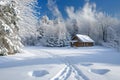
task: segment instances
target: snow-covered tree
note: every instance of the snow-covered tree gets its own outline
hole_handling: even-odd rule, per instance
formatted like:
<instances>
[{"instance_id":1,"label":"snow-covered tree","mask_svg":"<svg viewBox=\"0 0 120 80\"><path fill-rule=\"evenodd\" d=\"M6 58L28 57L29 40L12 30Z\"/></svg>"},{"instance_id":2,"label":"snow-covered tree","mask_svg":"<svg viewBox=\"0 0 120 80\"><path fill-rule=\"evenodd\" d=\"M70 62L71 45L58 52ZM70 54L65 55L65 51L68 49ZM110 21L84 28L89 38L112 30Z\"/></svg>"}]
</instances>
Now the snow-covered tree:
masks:
<instances>
[{"instance_id":1,"label":"snow-covered tree","mask_svg":"<svg viewBox=\"0 0 120 80\"><path fill-rule=\"evenodd\" d=\"M21 40L18 35L19 29L18 25L17 24L18 19L19 21L18 12L16 6L15 7L16 2L14 1L0 1L0 54L3 55L12 54L17 53L21 51L20 47L22 46L21 42L20 42Z\"/></svg>"},{"instance_id":2,"label":"snow-covered tree","mask_svg":"<svg viewBox=\"0 0 120 80\"><path fill-rule=\"evenodd\" d=\"M68 7L67 6L66 11L68 15L68 18L66 22L66 26L68 30L71 35L72 38L73 36L73 35L77 33L81 34L85 34L91 36L92 36L91 33L93 31L91 31L94 25L92 24L95 24L96 20L95 16L96 10L95 12L96 7L95 4L91 4L87 2L83 7L84 8L81 8L77 10L74 9L74 7Z\"/></svg>"},{"instance_id":3,"label":"snow-covered tree","mask_svg":"<svg viewBox=\"0 0 120 80\"><path fill-rule=\"evenodd\" d=\"M37 24L38 20L37 22L37 18L36 14L35 16L36 12L34 8L36 7L37 1L38 0L14 0L17 2L17 6L19 10L20 10L19 15L21 18L18 23L19 26L21 27L20 30L19 34L22 39L23 44L26 45L35 45L37 38L37 32L36 34L37 30L36 32L37 28Z\"/></svg>"},{"instance_id":4,"label":"snow-covered tree","mask_svg":"<svg viewBox=\"0 0 120 80\"><path fill-rule=\"evenodd\" d=\"M19 14L18 15L20 16L20 20L18 22L18 26L20 26L19 31L19 36L21 37L22 41L23 44L26 45L34 45L36 43L37 37L37 32L36 34L37 27L36 29L37 25L37 21L38 23L37 19L37 15L36 17L37 12L35 10L37 9L34 9L39 7L36 7L37 3L37 0L0 0L1 1L8 1L6 2L11 1L15 1L16 2L16 6L19 11Z\"/></svg>"},{"instance_id":5,"label":"snow-covered tree","mask_svg":"<svg viewBox=\"0 0 120 80\"><path fill-rule=\"evenodd\" d=\"M68 43L66 27L65 28L65 23L60 20L62 19L50 20L49 19L47 16L43 16L40 22L40 28L38 30L40 37L39 35L40 41L43 45L47 46L56 47L54 46L60 47L68 45L67 43Z\"/></svg>"}]
</instances>

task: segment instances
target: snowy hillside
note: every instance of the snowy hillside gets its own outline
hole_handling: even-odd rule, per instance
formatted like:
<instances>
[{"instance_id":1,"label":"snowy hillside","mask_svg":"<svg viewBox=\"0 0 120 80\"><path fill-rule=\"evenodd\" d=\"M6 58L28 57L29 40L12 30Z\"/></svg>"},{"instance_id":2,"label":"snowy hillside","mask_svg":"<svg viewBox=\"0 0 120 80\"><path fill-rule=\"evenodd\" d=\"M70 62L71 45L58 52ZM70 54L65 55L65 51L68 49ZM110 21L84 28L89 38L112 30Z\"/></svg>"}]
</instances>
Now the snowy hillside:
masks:
<instances>
[{"instance_id":1,"label":"snowy hillside","mask_svg":"<svg viewBox=\"0 0 120 80\"><path fill-rule=\"evenodd\" d=\"M24 52L20 54L6 56L0 57L0 79L3 80L119 80L120 78L120 53L116 52L116 50L103 47L99 46L96 46L92 47L86 47L74 48L68 47L60 48L34 47L26 47L22 50L24 50Z\"/></svg>"}]
</instances>

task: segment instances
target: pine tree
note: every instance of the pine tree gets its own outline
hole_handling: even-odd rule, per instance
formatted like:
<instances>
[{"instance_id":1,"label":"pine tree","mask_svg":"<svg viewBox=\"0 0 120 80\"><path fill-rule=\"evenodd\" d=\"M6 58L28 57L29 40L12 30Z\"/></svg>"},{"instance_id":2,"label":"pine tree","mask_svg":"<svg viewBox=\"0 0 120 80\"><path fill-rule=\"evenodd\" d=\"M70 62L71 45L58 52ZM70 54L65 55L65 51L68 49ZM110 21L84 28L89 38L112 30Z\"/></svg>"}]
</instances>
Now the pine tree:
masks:
<instances>
[{"instance_id":1,"label":"pine tree","mask_svg":"<svg viewBox=\"0 0 120 80\"><path fill-rule=\"evenodd\" d=\"M18 35L19 27L17 26L17 22L19 19L17 13L18 15L15 5L16 2L14 1L6 2L8 1L0 1L0 55L4 55L13 54L20 52L21 50L20 48L22 45L20 41L20 39Z\"/></svg>"}]
</instances>

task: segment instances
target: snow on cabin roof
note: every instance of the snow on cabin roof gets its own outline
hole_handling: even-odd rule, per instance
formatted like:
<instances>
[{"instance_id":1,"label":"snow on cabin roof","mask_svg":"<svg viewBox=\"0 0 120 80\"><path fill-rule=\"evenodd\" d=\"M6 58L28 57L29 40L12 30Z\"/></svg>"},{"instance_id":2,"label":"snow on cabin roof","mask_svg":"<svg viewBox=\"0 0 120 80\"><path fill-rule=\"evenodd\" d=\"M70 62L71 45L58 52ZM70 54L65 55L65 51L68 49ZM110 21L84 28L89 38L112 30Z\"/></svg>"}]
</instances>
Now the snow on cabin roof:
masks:
<instances>
[{"instance_id":1,"label":"snow on cabin roof","mask_svg":"<svg viewBox=\"0 0 120 80\"><path fill-rule=\"evenodd\" d=\"M92 40L89 36L85 35L77 34L75 35L83 42L94 42L94 40Z\"/></svg>"}]
</instances>

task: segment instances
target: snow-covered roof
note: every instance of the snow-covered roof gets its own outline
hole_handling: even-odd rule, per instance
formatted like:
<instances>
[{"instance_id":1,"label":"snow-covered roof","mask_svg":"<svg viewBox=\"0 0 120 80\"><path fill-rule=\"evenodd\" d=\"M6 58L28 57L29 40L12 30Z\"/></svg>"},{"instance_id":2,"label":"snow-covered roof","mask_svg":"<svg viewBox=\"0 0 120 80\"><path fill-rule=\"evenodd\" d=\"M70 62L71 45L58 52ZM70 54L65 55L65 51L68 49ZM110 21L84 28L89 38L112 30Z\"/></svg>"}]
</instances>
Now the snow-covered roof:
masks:
<instances>
[{"instance_id":1,"label":"snow-covered roof","mask_svg":"<svg viewBox=\"0 0 120 80\"><path fill-rule=\"evenodd\" d=\"M75 35L83 42L94 42L94 40L92 40L89 36L85 35L77 34Z\"/></svg>"}]
</instances>

